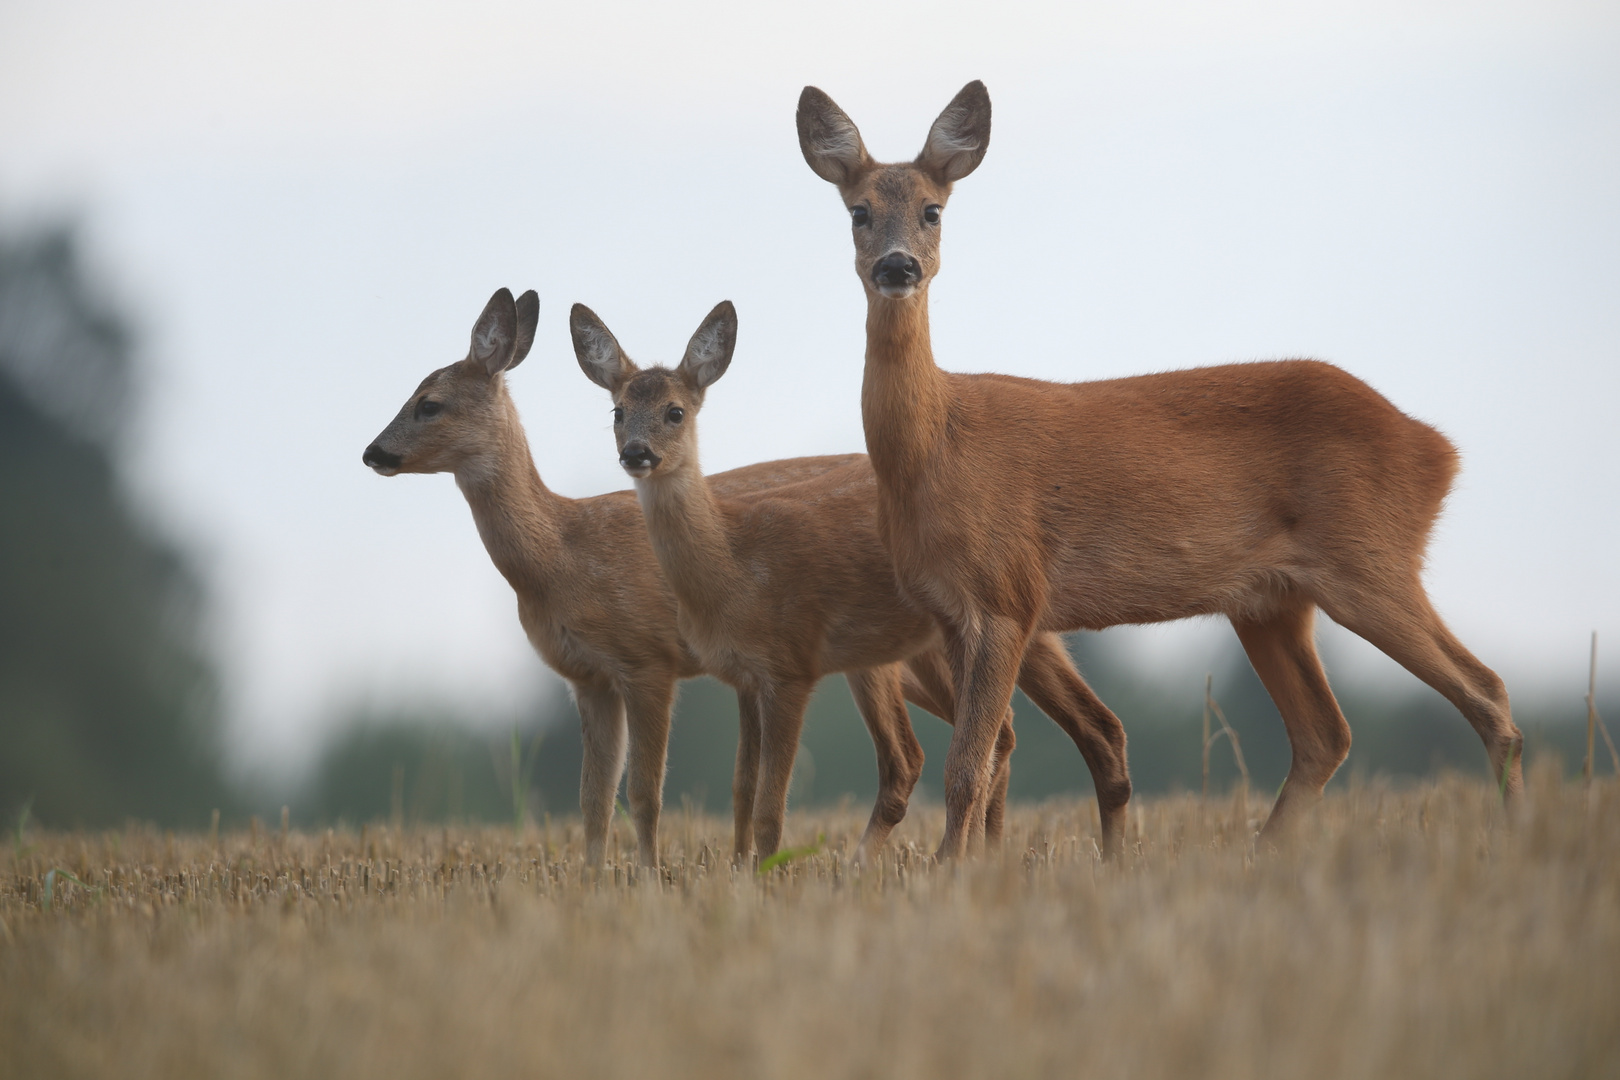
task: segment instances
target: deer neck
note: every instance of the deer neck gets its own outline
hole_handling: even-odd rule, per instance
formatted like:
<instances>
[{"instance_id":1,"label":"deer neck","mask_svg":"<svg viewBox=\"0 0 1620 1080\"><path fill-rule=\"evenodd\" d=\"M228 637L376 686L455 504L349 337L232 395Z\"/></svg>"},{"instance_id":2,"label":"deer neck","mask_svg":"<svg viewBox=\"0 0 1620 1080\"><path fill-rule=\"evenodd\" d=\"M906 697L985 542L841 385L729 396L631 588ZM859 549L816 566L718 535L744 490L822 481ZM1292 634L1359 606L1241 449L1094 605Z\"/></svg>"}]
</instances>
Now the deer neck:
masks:
<instances>
[{"instance_id":1,"label":"deer neck","mask_svg":"<svg viewBox=\"0 0 1620 1080\"><path fill-rule=\"evenodd\" d=\"M456 469L455 478L468 503L481 538L494 565L518 592L543 592L561 568L561 532L558 521L568 501L547 489L539 476L514 404L503 394L497 404L489 447Z\"/></svg>"},{"instance_id":2,"label":"deer neck","mask_svg":"<svg viewBox=\"0 0 1620 1080\"><path fill-rule=\"evenodd\" d=\"M667 580L684 608L701 620L722 617L728 602L737 595L746 578L732 548L730 530L719 503L702 472L693 464L658 477L636 480L636 489L653 548Z\"/></svg>"},{"instance_id":3,"label":"deer neck","mask_svg":"<svg viewBox=\"0 0 1620 1080\"><path fill-rule=\"evenodd\" d=\"M946 434L948 394L943 373L935 364L931 346L926 289L903 299L887 298L868 290L867 343L862 391L863 423L868 451L881 489L910 491Z\"/></svg>"}]
</instances>

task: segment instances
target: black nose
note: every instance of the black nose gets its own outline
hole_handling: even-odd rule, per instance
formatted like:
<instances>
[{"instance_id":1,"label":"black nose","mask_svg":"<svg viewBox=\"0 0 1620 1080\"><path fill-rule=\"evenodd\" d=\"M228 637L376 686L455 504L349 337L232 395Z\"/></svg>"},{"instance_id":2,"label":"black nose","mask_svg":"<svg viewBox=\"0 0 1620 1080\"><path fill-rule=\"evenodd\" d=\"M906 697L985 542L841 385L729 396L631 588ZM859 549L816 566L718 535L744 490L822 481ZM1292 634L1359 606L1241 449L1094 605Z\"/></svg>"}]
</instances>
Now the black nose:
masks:
<instances>
[{"instance_id":1,"label":"black nose","mask_svg":"<svg viewBox=\"0 0 1620 1080\"><path fill-rule=\"evenodd\" d=\"M619 459L622 467L628 470L656 468L661 462L661 457L653 452L645 442L635 441L624 446Z\"/></svg>"},{"instance_id":2,"label":"black nose","mask_svg":"<svg viewBox=\"0 0 1620 1080\"><path fill-rule=\"evenodd\" d=\"M399 455L382 450L376 443L367 447L363 454L363 464L374 469L379 468L398 469L403 461Z\"/></svg>"},{"instance_id":3,"label":"black nose","mask_svg":"<svg viewBox=\"0 0 1620 1080\"><path fill-rule=\"evenodd\" d=\"M872 275L874 283L880 287L891 287L917 284L920 280L920 266L914 257L900 252L894 252L885 256L874 265Z\"/></svg>"}]
</instances>

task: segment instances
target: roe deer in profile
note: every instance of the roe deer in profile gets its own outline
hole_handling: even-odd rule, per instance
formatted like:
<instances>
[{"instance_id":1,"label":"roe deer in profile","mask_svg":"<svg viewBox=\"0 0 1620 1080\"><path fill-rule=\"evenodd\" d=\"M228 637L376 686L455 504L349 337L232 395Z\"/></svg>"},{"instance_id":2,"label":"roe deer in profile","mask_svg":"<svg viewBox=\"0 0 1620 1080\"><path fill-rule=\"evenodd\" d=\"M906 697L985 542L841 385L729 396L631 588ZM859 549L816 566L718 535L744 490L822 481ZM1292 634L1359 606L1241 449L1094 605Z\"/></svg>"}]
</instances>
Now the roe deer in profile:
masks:
<instances>
[{"instance_id":1,"label":"roe deer in profile","mask_svg":"<svg viewBox=\"0 0 1620 1080\"><path fill-rule=\"evenodd\" d=\"M628 798L642 864L655 865L666 750L677 680L702 674L702 667L676 631L676 603L657 569L635 497L628 490L580 500L556 495L543 484L533 463L520 419L505 386L504 374L523 360L533 343L540 301L532 290L515 301L507 289L496 291L474 326L468 357L428 375L362 457L379 474L452 472L471 509L488 554L517 594L520 621L535 650L569 684L581 716L583 753L580 799L590 864L599 866L628 747ZM717 476L714 481L729 493L760 489L845 466L860 454L763 463Z\"/></svg>"},{"instance_id":2,"label":"roe deer in profile","mask_svg":"<svg viewBox=\"0 0 1620 1080\"><path fill-rule=\"evenodd\" d=\"M1317 607L1379 648L1450 700L1476 729L1509 795L1521 791L1520 737L1502 681L1450 633L1432 607L1420 580L1427 539L1458 466L1455 449L1437 430L1405 415L1365 383L1329 364L1304 360L1230 365L1078 384L942 371L931 352L927 296L939 264L941 216L954 182L976 169L987 149L992 111L982 82L968 83L937 118L916 161L883 165L870 158L854 123L821 89L805 87L796 114L801 149L813 172L836 185L850 216L858 272L869 305L862 410L867 447L878 481L879 527L905 593L940 621L957 681L958 718L945 766L947 825L941 854L962 854L970 821L987 787L992 747L1025 644L1034 633L1225 614L1284 719L1293 754L1288 778L1264 829L1271 836L1315 798L1349 752L1350 732L1316 656L1313 625Z\"/></svg>"},{"instance_id":3,"label":"roe deer in profile","mask_svg":"<svg viewBox=\"0 0 1620 1080\"><path fill-rule=\"evenodd\" d=\"M732 498L705 479L698 460L696 422L708 388L727 370L735 347L737 323L733 305L723 301L704 319L676 368L637 368L593 311L576 303L570 320L576 355L586 376L612 393L614 429L621 464L634 479L653 550L679 602L679 628L709 671L738 689L741 720L734 801L739 852L752 828L762 854L774 850L780 837L790 775L808 698L822 675L843 671L856 688L906 660L914 699L949 722L955 717L955 695L934 619L902 599L877 531L875 479L866 458L744 499ZM1021 643L1019 684L1074 740L1092 770L1099 801L1105 851L1116 851L1130 792L1123 727L1080 678L1056 634L1037 634ZM903 815L923 759L910 727L897 721L889 726L907 740L904 752L890 755L908 771L881 777L883 788L861 848L874 851ZM988 839L998 838L1012 739L1010 704L1003 700L991 741L990 798L968 826L975 832L982 817ZM904 709L891 685L890 708Z\"/></svg>"}]
</instances>

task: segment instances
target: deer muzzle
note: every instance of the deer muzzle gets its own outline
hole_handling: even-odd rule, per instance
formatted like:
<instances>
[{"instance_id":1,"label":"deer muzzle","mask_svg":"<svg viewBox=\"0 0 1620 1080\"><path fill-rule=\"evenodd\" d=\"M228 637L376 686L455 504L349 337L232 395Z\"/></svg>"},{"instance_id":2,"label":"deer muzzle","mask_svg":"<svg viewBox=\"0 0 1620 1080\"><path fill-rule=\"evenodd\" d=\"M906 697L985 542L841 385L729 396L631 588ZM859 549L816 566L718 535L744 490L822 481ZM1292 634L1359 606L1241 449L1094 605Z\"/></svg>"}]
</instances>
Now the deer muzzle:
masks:
<instances>
[{"instance_id":1,"label":"deer muzzle","mask_svg":"<svg viewBox=\"0 0 1620 1080\"><path fill-rule=\"evenodd\" d=\"M367 447L363 454L362 460L365 465L382 475L387 476L395 475L402 464L402 459L399 455L383 450L378 444L374 443Z\"/></svg>"},{"instance_id":2,"label":"deer muzzle","mask_svg":"<svg viewBox=\"0 0 1620 1080\"><path fill-rule=\"evenodd\" d=\"M621 466L634 478L645 478L661 463L662 459L644 442L637 440L626 444L622 449L619 459Z\"/></svg>"},{"instance_id":3,"label":"deer muzzle","mask_svg":"<svg viewBox=\"0 0 1620 1080\"><path fill-rule=\"evenodd\" d=\"M874 264L871 275L874 285L887 297L903 297L909 295L921 281L921 266L914 257L903 252L895 251L884 256Z\"/></svg>"}]
</instances>

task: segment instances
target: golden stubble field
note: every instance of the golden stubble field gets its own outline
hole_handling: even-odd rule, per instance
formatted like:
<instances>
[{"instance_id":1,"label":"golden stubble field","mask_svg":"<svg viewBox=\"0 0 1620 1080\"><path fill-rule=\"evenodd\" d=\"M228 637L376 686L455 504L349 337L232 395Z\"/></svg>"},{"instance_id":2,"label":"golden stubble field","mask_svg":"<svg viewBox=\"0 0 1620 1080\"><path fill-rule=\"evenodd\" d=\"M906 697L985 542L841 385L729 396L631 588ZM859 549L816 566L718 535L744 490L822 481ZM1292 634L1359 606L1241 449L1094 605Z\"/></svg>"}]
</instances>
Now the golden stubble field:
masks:
<instances>
[{"instance_id":1,"label":"golden stubble field","mask_svg":"<svg viewBox=\"0 0 1620 1080\"><path fill-rule=\"evenodd\" d=\"M1526 802L1509 822L1488 783L1454 778L1410 789L1356 786L1329 796L1295 844L1279 852L1249 839L1264 807L1237 797L1143 799L1132 814L1126 855L1113 865L1098 861L1090 802L1022 806L1010 812L1007 843L980 861L940 867L923 857L942 826L938 807L916 806L880 865L853 869L846 860L863 822L856 810L795 811L788 841L828 845L762 877L727 864L728 822L678 811L665 815L665 869L583 875L578 822L512 827L169 835L139 828L116 833L27 833L0 884L0 1076L235 1077L1284 1077L1587 1077L1620 1075L1620 784L1563 782L1547 767L1532 772ZM634 849L621 822L620 852Z\"/></svg>"}]
</instances>

